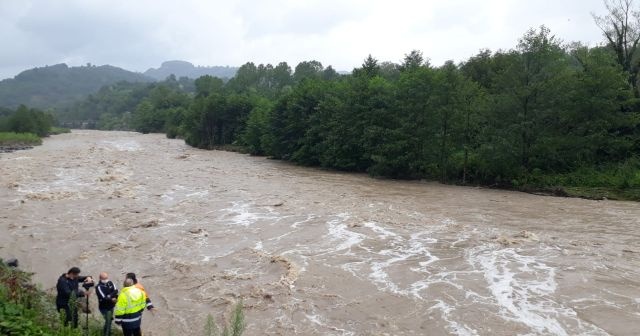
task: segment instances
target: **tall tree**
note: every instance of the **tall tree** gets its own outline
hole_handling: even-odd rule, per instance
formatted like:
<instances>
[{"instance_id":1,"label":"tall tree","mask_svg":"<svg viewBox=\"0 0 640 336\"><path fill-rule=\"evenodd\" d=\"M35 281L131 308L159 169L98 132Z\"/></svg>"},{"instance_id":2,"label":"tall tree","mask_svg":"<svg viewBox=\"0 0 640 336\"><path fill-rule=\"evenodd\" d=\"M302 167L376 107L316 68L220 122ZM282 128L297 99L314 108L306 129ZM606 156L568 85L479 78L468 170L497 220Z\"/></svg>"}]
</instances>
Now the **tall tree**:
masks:
<instances>
[{"instance_id":1,"label":"tall tree","mask_svg":"<svg viewBox=\"0 0 640 336\"><path fill-rule=\"evenodd\" d=\"M292 71L291 67L285 62L280 62L273 70L273 76L274 84L276 88L281 89L285 87L293 84Z\"/></svg>"},{"instance_id":2,"label":"tall tree","mask_svg":"<svg viewBox=\"0 0 640 336\"><path fill-rule=\"evenodd\" d=\"M320 77L324 68L320 62L314 60L312 61L305 61L301 62L295 67L295 71L293 75L293 79L298 83L308 78L315 79Z\"/></svg>"},{"instance_id":3,"label":"tall tree","mask_svg":"<svg viewBox=\"0 0 640 336\"><path fill-rule=\"evenodd\" d=\"M425 60L421 51L417 50L412 50L409 54L405 54L402 65L400 67L400 71L408 71L413 70L425 64Z\"/></svg>"},{"instance_id":4,"label":"tall tree","mask_svg":"<svg viewBox=\"0 0 640 336\"><path fill-rule=\"evenodd\" d=\"M373 55L368 55L361 67L361 68L354 69L353 74L355 77L362 76L371 78L375 76L380 75L381 69L380 65L377 59L371 56Z\"/></svg>"},{"instance_id":5,"label":"tall tree","mask_svg":"<svg viewBox=\"0 0 640 336\"><path fill-rule=\"evenodd\" d=\"M640 39L640 12L634 6L634 0L606 0L604 1L608 14L600 16L592 13L595 22L602 31L608 43L608 46L616 53L618 62L629 75L629 82L634 89L634 93L636 97L640 96L638 89L638 77L639 65L636 58Z\"/></svg>"},{"instance_id":6,"label":"tall tree","mask_svg":"<svg viewBox=\"0 0 640 336\"><path fill-rule=\"evenodd\" d=\"M548 28L543 26L539 30L531 29L521 39L516 50L496 54L492 63L497 69L493 82L494 105L491 117L493 124L490 130L492 134L485 144L484 149L490 149L491 153L485 152L484 157L490 171L502 177L526 175L534 168L534 161L540 161L542 153L538 146L546 129L549 115L560 112L555 105L566 93L558 89L558 79L567 69L566 55L560 45L560 41L551 34Z\"/></svg>"}]
</instances>

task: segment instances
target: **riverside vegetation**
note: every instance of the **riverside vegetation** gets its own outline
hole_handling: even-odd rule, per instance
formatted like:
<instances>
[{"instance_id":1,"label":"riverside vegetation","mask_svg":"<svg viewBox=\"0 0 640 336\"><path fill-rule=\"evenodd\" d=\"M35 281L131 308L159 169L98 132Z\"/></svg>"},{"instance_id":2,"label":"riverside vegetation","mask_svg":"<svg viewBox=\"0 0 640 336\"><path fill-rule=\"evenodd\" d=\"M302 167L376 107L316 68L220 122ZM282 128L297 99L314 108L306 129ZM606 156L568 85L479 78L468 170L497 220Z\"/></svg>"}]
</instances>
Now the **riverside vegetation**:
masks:
<instances>
[{"instance_id":1,"label":"riverside vegetation","mask_svg":"<svg viewBox=\"0 0 640 336\"><path fill-rule=\"evenodd\" d=\"M68 127L84 127L111 130L135 130L143 133L164 132L170 138L183 138L189 145L207 149L222 148L264 155L304 165L367 173L376 177L437 180L443 183L468 184L583 197L640 200L640 93L638 86L637 48L640 40L640 20L634 16L633 1L607 2L609 13L593 17L607 39L603 46L589 47L579 43L564 43L543 26L526 32L511 50L483 51L459 64L450 61L435 67L418 51L408 52L400 64L380 62L370 55L350 75L343 75L317 61L300 62L293 70L285 61L276 65L245 63L229 81L206 75L194 80L169 76L165 81L153 83L121 82L105 86L97 92L67 108L54 110L56 117Z\"/></svg>"},{"instance_id":2,"label":"riverside vegetation","mask_svg":"<svg viewBox=\"0 0 640 336\"><path fill-rule=\"evenodd\" d=\"M37 335L66 336L76 336L85 335L84 330L63 326L64 316L60 316L56 310L53 296L37 288L31 281L32 274L7 266L0 260L0 334L10 336ZM242 301L235 305L229 321L220 328L211 315L207 317L203 333L204 336L241 336L245 328L245 322ZM89 319L88 328L88 336L101 336L103 324L101 317ZM114 328L112 332L114 336L122 335L120 328ZM79 325L83 325L84 321L80 321ZM84 318L84 313L79 316ZM200 334L194 331L194 335Z\"/></svg>"},{"instance_id":3,"label":"riverside vegetation","mask_svg":"<svg viewBox=\"0 0 640 336\"><path fill-rule=\"evenodd\" d=\"M0 261L0 334L8 336L31 335L79 336L84 335L83 330L63 326L64 318L60 316L56 310L53 296L47 294L31 283L31 274L7 266ZM89 335L94 336L102 335L102 325L99 321L91 319L89 325ZM114 335L123 335L120 331L114 331Z\"/></svg>"},{"instance_id":4,"label":"riverside vegetation","mask_svg":"<svg viewBox=\"0 0 640 336\"><path fill-rule=\"evenodd\" d=\"M380 62L370 56L350 75L342 75L316 61L302 62L293 69L283 61L276 66L247 63L228 82L208 75L198 78L192 87L172 76L163 82L150 84L121 83L107 87L60 114L60 118L69 122L88 115L94 127L104 129L130 129L145 133L164 132L171 138L184 138L189 145L201 148L240 148L254 155L265 155L303 165L368 173L373 176L403 179L430 179L447 183L472 184L584 197L640 200L640 104L635 84L637 75L625 69L612 46L590 48L578 43L564 44L545 27L527 31L514 49L494 52L485 50L461 64L450 62L438 67L432 66L419 50L407 54L401 64Z\"/></svg>"},{"instance_id":5,"label":"riverside vegetation","mask_svg":"<svg viewBox=\"0 0 640 336\"><path fill-rule=\"evenodd\" d=\"M28 147L42 144L41 138L51 135L64 133L68 133L69 129L53 126L56 122L52 114L41 111L37 109L30 109L22 105L14 111L6 108L0 109L0 147L9 148L19 148Z\"/></svg>"}]
</instances>

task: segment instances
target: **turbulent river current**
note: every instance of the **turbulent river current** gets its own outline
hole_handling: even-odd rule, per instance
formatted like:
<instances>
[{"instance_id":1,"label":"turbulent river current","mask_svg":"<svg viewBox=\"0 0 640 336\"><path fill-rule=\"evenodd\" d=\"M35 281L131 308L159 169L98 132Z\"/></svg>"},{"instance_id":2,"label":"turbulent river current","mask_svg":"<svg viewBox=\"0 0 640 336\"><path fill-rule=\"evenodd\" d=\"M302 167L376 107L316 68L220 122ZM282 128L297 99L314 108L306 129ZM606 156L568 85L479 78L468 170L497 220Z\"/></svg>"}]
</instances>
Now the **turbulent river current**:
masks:
<instances>
[{"instance_id":1,"label":"turbulent river current","mask_svg":"<svg viewBox=\"0 0 640 336\"><path fill-rule=\"evenodd\" d=\"M208 313L218 320L229 316L235 301L244 300L248 335L640 335L640 203L601 201L537 196L523 193L441 185L433 183L378 180L362 175L323 171L230 152L197 150L163 136L120 132L76 131L46 139L43 145L27 151L0 154L0 257L17 256L23 268L36 272L35 280L46 289L54 287L57 277L73 265L91 275L106 271L120 285L126 272L136 272L159 310L155 315L144 313L143 328L150 335L198 335L202 331Z\"/></svg>"}]
</instances>

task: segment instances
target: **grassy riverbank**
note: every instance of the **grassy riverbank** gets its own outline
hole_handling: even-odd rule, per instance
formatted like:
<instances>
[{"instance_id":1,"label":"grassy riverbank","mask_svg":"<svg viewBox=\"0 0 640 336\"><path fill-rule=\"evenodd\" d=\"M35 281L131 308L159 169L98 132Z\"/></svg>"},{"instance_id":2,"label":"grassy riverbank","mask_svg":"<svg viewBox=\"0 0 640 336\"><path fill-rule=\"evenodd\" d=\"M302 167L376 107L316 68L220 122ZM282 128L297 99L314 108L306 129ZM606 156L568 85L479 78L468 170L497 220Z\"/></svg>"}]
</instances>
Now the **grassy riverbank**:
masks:
<instances>
[{"instance_id":1,"label":"grassy riverbank","mask_svg":"<svg viewBox=\"0 0 640 336\"><path fill-rule=\"evenodd\" d=\"M41 145L42 141L40 137L35 134L31 133L26 133L4 132L0 132L0 146L6 147L23 146L32 146Z\"/></svg>"},{"instance_id":2,"label":"grassy riverbank","mask_svg":"<svg viewBox=\"0 0 640 336\"><path fill-rule=\"evenodd\" d=\"M632 157L624 162L596 167L584 167L570 173L558 174L533 174L523 181L514 181L514 186L518 189L523 191L569 197L577 197L591 199L601 199L624 200L640 201L640 158Z\"/></svg>"},{"instance_id":3,"label":"grassy riverbank","mask_svg":"<svg viewBox=\"0 0 640 336\"><path fill-rule=\"evenodd\" d=\"M18 109L14 110L0 108L0 151L12 151L18 149L23 149L42 144L42 138L47 136L65 133L69 133L70 129L53 126L56 124L55 119L51 114L35 109L30 109L22 104Z\"/></svg>"},{"instance_id":4,"label":"grassy riverbank","mask_svg":"<svg viewBox=\"0 0 640 336\"><path fill-rule=\"evenodd\" d=\"M9 148L16 148L37 146L42 144L42 138L34 133L27 133L5 132L0 132L0 147ZM70 133L70 130L66 128L52 127L47 135L54 135L66 133Z\"/></svg>"},{"instance_id":5,"label":"grassy riverbank","mask_svg":"<svg viewBox=\"0 0 640 336\"><path fill-rule=\"evenodd\" d=\"M0 334L9 336L30 335L83 336L83 330L63 326L61 319L56 310L53 297L36 287L31 281L32 274L8 267L0 261ZM103 335L101 322L94 319L90 319L88 335L95 336ZM121 330L114 330L113 336L122 335Z\"/></svg>"},{"instance_id":6,"label":"grassy riverbank","mask_svg":"<svg viewBox=\"0 0 640 336\"><path fill-rule=\"evenodd\" d=\"M62 323L63 319L56 310L53 296L39 289L32 281L32 274L6 266L0 258L0 335L14 336L33 335L74 336L85 335L84 330L66 327ZM204 326L204 336L241 336L245 328L245 322L242 302L238 302L234 308L228 323L219 328L212 316L208 316ZM102 322L101 317L96 318L92 315L88 324L88 336L102 336ZM111 335L118 336L122 335L121 329L114 325ZM202 334L201 330L193 330L193 334Z\"/></svg>"}]
</instances>

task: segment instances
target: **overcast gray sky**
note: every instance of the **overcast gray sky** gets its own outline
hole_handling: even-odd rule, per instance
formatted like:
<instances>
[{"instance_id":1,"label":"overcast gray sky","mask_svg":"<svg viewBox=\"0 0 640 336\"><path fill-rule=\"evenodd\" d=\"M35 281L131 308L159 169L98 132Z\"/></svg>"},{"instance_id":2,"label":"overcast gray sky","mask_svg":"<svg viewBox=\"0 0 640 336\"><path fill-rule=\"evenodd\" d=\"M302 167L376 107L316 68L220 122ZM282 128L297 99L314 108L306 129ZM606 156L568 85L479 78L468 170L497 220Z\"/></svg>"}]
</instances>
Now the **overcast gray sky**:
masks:
<instances>
[{"instance_id":1,"label":"overcast gray sky","mask_svg":"<svg viewBox=\"0 0 640 336\"><path fill-rule=\"evenodd\" d=\"M555 35L565 41L581 41L593 46L601 43L601 35L591 18L590 12L604 13L603 0L394 0L251 0L227 1L209 0L0 0L0 79L14 76L24 69L65 62L70 65L93 64L110 64L137 71L159 66L165 60L186 60L198 65L240 65L248 61L259 63L275 63L286 60L293 68L298 61L315 59L339 70L351 70L370 54L382 61L400 61L404 54L414 49L420 50L437 65L449 59L460 61L473 55L482 48L511 49L529 27L548 26Z\"/></svg>"}]
</instances>

